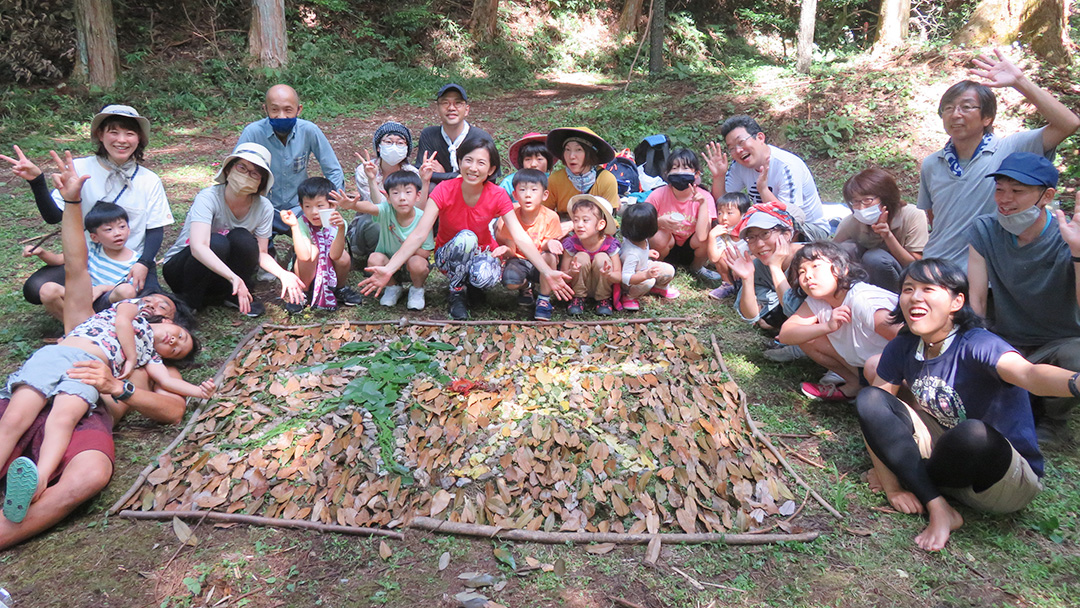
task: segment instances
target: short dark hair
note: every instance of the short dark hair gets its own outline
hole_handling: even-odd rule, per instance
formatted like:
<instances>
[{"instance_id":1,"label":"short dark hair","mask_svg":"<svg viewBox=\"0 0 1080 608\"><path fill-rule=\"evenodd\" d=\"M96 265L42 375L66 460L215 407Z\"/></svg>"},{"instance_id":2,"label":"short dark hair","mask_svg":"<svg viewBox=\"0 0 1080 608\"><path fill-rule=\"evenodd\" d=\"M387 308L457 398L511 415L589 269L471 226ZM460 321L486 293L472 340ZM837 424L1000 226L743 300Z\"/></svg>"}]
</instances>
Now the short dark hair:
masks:
<instances>
[{"instance_id":1,"label":"short dark hair","mask_svg":"<svg viewBox=\"0 0 1080 608\"><path fill-rule=\"evenodd\" d=\"M139 134L139 142L132 156L137 163L143 162L146 144L142 128L138 121L134 118L128 116L114 115L110 115L103 119L99 125L97 130L98 136L98 147L95 153L100 158L108 158L108 153L100 136L109 126L116 125L121 128L133 131Z\"/></svg>"},{"instance_id":2,"label":"short dark hair","mask_svg":"<svg viewBox=\"0 0 1080 608\"><path fill-rule=\"evenodd\" d=\"M902 292L904 282L908 279L922 283L943 287L954 296L964 295L963 307L952 315L953 323L960 333L977 328L985 327L985 320L970 306L969 285L965 272L957 265L949 260L938 258L926 258L916 261L904 268L899 277ZM899 302L890 316L890 323L902 325L901 331L910 333Z\"/></svg>"},{"instance_id":3,"label":"short dark hair","mask_svg":"<svg viewBox=\"0 0 1080 608\"><path fill-rule=\"evenodd\" d=\"M573 139L574 143L582 146L585 154L585 166L594 167L599 164L599 160L598 153L591 143L582 144L579 140L583 140L584 138L572 136L563 141L562 148L562 153L559 160L565 164L565 153L566 145Z\"/></svg>"},{"instance_id":4,"label":"short dark hair","mask_svg":"<svg viewBox=\"0 0 1080 608\"><path fill-rule=\"evenodd\" d=\"M383 188L388 193L393 189L397 189L406 186L413 186L418 194L423 189L423 183L419 175L413 171L403 170L398 170L386 176L383 181Z\"/></svg>"},{"instance_id":5,"label":"short dark hair","mask_svg":"<svg viewBox=\"0 0 1080 608\"><path fill-rule=\"evenodd\" d=\"M717 199L716 200L716 205L718 209L722 207L731 206L736 206L744 216L749 209L753 202L747 193L739 191L737 192L729 192Z\"/></svg>"},{"instance_id":6,"label":"short dark hair","mask_svg":"<svg viewBox=\"0 0 1080 608\"><path fill-rule=\"evenodd\" d=\"M853 200L859 196L874 196L878 197L891 218L895 218L902 204L900 197L900 192L893 174L883 168L871 167L849 178L843 187L843 195L846 204L850 207Z\"/></svg>"},{"instance_id":7,"label":"short dark hair","mask_svg":"<svg viewBox=\"0 0 1080 608\"><path fill-rule=\"evenodd\" d=\"M696 153L688 148L682 147L673 150L668 156L665 162L664 171L665 175L669 174L677 165L692 169L696 172L701 172L701 167L700 162Z\"/></svg>"},{"instance_id":8,"label":"short dark hair","mask_svg":"<svg viewBox=\"0 0 1080 608\"><path fill-rule=\"evenodd\" d=\"M498 175L501 167L500 162L500 156L496 146L490 138L479 135L470 135L465 140L457 149L457 158L459 165L464 157L470 153L478 149L483 149L488 150L491 166L495 168L488 180L493 180L495 175Z\"/></svg>"},{"instance_id":9,"label":"short dark hair","mask_svg":"<svg viewBox=\"0 0 1080 608\"><path fill-rule=\"evenodd\" d=\"M949 87L941 97L938 107L938 115L942 116L945 106L952 104L958 98L969 91L974 90L980 107L980 117L985 118L991 118L991 124L984 128L984 132L992 132L993 120L996 116L996 97L992 89L980 83L970 80L963 80Z\"/></svg>"},{"instance_id":10,"label":"short dark hair","mask_svg":"<svg viewBox=\"0 0 1080 608\"><path fill-rule=\"evenodd\" d=\"M129 221L129 217L125 209L112 202L101 200L96 203L87 213L84 219L84 226L87 231L92 233L102 226L120 220Z\"/></svg>"},{"instance_id":11,"label":"short dark hair","mask_svg":"<svg viewBox=\"0 0 1080 608\"><path fill-rule=\"evenodd\" d=\"M516 189L519 184L537 184L546 190L548 186L548 180L547 176L544 172L534 169L521 169L514 173L512 180L512 187Z\"/></svg>"},{"instance_id":12,"label":"short dark hair","mask_svg":"<svg viewBox=\"0 0 1080 608\"><path fill-rule=\"evenodd\" d=\"M832 266L832 273L837 281L837 291L850 290L853 285L867 280L867 275L864 269L857 263L853 261L847 252L838 245L830 241L815 241L805 245L794 254L788 270L788 282L799 297L808 297L797 280L801 264L818 260L824 260Z\"/></svg>"},{"instance_id":13,"label":"short dark hair","mask_svg":"<svg viewBox=\"0 0 1080 608\"><path fill-rule=\"evenodd\" d=\"M307 199L314 199L320 197L328 197L330 193L336 190L333 183L327 178L320 176L308 177L297 186L297 202L301 204Z\"/></svg>"},{"instance_id":14,"label":"short dark hair","mask_svg":"<svg viewBox=\"0 0 1080 608\"><path fill-rule=\"evenodd\" d=\"M600 219L606 221L606 215L599 205L592 200L586 199L575 201L570 210L572 214L578 210L587 208L594 212Z\"/></svg>"},{"instance_id":15,"label":"short dark hair","mask_svg":"<svg viewBox=\"0 0 1080 608\"><path fill-rule=\"evenodd\" d=\"M547 161L549 171L555 166L555 159L548 149L545 142L540 141L538 142L529 142L522 145L518 151L517 165L522 167L525 158L536 155L542 155Z\"/></svg>"},{"instance_id":16,"label":"short dark hair","mask_svg":"<svg viewBox=\"0 0 1080 608\"><path fill-rule=\"evenodd\" d=\"M264 197L267 193L267 188L266 187L271 175L269 171L258 165L252 163L256 168L260 175L260 182L258 191ZM234 165L241 159L237 157L230 160L224 168L223 174L226 178L231 172Z\"/></svg>"},{"instance_id":17,"label":"short dark hair","mask_svg":"<svg viewBox=\"0 0 1080 608\"><path fill-rule=\"evenodd\" d=\"M189 327L173 322L187 331L192 343L192 348L186 355L176 358L161 357L163 361L180 368L185 368L190 367L201 350L201 343ZM147 321L152 324L157 323L167 323L169 320L157 315L147 317Z\"/></svg>"},{"instance_id":18,"label":"short dark hair","mask_svg":"<svg viewBox=\"0 0 1080 608\"><path fill-rule=\"evenodd\" d=\"M624 238L633 242L639 242L650 238L658 232L658 215L656 207L648 203L642 202L624 207L621 216L621 232Z\"/></svg>"},{"instance_id":19,"label":"short dark hair","mask_svg":"<svg viewBox=\"0 0 1080 608\"><path fill-rule=\"evenodd\" d=\"M740 127L744 128L748 134L752 137L764 132L758 123L752 117L745 115L736 115L725 120L721 127L721 137L725 138L732 131Z\"/></svg>"}]
</instances>

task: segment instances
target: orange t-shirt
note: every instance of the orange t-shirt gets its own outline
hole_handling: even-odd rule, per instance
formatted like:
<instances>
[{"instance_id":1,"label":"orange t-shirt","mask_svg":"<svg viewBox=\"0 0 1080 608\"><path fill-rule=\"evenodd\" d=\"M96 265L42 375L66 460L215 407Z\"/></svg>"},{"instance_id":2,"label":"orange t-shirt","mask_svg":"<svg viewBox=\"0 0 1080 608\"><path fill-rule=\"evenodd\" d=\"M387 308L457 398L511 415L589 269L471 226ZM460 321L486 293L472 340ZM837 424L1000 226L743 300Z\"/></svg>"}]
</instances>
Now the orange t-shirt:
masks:
<instances>
[{"instance_id":1,"label":"orange t-shirt","mask_svg":"<svg viewBox=\"0 0 1080 608\"><path fill-rule=\"evenodd\" d=\"M543 247L548 240L561 238L563 233L558 213L541 205L537 218L532 225L526 225L521 221L523 227L538 250L543 251ZM513 242L510 231L501 218L496 227L496 239L500 244ZM521 205L515 204L514 209L520 222L521 218ZM525 259L524 255L515 246L515 254L518 258Z\"/></svg>"}]
</instances>

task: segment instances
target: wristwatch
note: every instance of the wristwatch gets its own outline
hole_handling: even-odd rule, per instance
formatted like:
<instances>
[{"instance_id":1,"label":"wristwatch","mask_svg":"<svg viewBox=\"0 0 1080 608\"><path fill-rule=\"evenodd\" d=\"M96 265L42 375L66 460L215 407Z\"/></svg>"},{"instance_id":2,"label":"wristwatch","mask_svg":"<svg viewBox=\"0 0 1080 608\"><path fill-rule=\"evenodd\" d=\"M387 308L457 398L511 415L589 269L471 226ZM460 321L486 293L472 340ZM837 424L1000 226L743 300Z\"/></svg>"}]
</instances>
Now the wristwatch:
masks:
<instances>
[{"instance_id":1,"label":"wristwatch","mask_svg":"<svg viewBox=\"0 0 1080 608\"><path fill-rule=\"evenodd\" d=\"M135 391L135 386L129 381L123 381L123 392L119 395L114 397L115 400L120 401L125 401L131 397L132 397Z\"/></svg>"}]
</instances>

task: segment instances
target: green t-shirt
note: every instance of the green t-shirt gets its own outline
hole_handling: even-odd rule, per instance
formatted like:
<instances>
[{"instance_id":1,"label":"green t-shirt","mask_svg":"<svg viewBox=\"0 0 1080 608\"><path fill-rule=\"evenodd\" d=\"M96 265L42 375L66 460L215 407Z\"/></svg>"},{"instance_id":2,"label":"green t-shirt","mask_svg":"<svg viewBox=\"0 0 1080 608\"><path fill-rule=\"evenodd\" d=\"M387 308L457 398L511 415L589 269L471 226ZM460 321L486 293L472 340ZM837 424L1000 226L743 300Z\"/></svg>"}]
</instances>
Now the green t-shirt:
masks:
<instances>
[{"instance_id":1,"label":"green t-shirt","mask_svg":"<svg viewBox=\"0 0 1080 608\"><path fill-rule=\"evenodd\" d=\"M385 200L378 204L379 214L374 219L379 228L379 239L375 252L389 256L393 256L412 232L419 224L423 215L423 209L416 208L413 220L409 226L402 226L397 221L395 210L389 202ZM430 251L434 249L434 242L433 235L429 232L420 248Z\"/></svg>"}]
</instances>

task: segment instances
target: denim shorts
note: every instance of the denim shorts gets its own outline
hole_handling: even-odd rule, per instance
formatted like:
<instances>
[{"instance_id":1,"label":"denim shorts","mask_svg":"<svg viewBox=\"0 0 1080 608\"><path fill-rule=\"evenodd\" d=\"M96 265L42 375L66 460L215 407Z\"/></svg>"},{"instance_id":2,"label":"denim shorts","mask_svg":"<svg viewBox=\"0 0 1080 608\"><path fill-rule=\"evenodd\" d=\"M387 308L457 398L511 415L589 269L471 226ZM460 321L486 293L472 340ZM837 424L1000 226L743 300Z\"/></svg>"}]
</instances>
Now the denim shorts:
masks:
<instances>
[{"instance_id":1,"label":"denim shorts","mask_svg":"<svg viewBox=\"0 0 1080 608\"><path fill-rule=\"evenodd\" d=\"M49 399L60 393L78 396L88 403L91 410L95 407L99 397L97 389L80 381L69 378L66 371L74 367L75 361L99 361L100 359L78 348L59 345L47 345L37 351L15 372L9 376L6 387L0 394L0 398L9 398L18 386L27 385L35 389Z\"/></svg>"}]
</instances>

